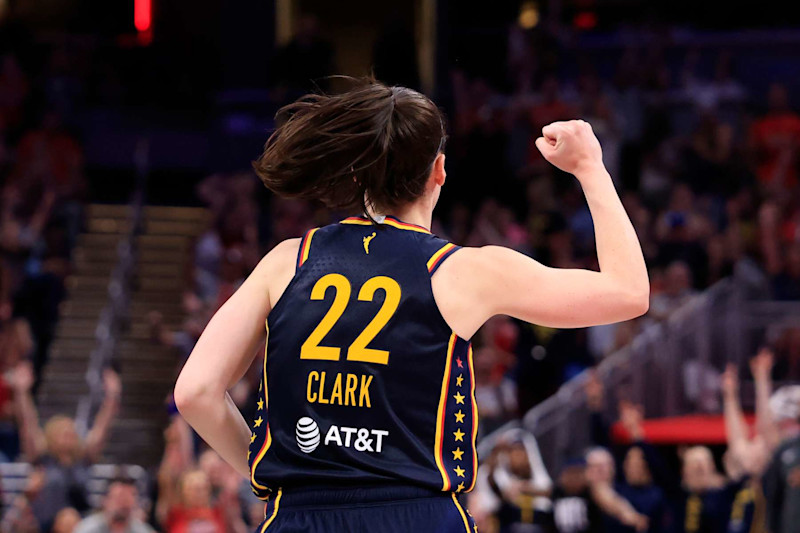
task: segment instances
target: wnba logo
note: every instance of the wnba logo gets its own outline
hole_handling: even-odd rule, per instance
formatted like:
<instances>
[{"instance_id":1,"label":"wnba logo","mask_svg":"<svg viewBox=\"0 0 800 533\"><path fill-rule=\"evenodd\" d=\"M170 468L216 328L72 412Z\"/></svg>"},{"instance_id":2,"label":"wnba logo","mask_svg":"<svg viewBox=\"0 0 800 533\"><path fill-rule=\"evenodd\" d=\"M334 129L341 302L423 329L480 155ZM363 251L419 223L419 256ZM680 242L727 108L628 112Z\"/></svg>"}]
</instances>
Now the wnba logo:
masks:
<instances>
[{"instance_id":1,"label":"wnba logo","mask_svg":"<svg viewBox=\"0 0 800 533\"><path fill-rule=\"evenodd\" d=\"M314 451L319 445L321 440L321 436L319 428L316 422L309 417L303 417L298 420L296 427L296 441L301 451L308 454Z\"/></svg>"}]
</instances>

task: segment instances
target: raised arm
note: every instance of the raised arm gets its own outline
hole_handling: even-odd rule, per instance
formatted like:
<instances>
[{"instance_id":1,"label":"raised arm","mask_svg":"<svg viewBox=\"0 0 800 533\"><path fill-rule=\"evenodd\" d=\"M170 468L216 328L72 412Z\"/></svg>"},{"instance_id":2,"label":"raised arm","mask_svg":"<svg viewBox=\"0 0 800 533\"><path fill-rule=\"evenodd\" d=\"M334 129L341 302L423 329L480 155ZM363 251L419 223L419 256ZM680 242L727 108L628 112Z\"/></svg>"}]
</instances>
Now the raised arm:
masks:
<instances>
[{"instance_id":1,"label":"raised arm","mask_svg":"<svg viewBox=\"0 0 800 533\"><path fill-rule=\"evenodd\" d=\"M119 375L111 369L106 369L103 374L104 390L104 397L103 402L95 418L94 423L86 438L85 452L90 461L94 462L99 458L105 446L110 428L111 424L119 409L121 390L121 383Z\"/></svg>"},{"instance_id":2,"label":"raised arm","mask_svg":"<svg viewBox=\"0 0 800 533\"><path fill-rule=\"evenodd\" d=\"M492 315L505 314L529 322L551 327L572 328L611 323L635 318L646 312L649 305L649 284L646 266L636 234L617 194L610 176L603 165L601 148L588 123L581 121L556 122L543 128L543 137L537 138L536 145L548 161L563 171L574 174L581 184L593 218L600 271L549 268L524 255L509 249L495 246L462 249L440 268L446 283L439 284L434 276L434 293L445 317L459 335L470 335ZM455 290L460 294L460 304L448 305L440 295Z\"/></svg>"},{"instance_id":3,"label":"raised arm","mask_svg":"<svg viewBox=\"0 0 800 533\"><path fill-rule=\"evenodd\" d=\"M226 391L241 378L254 357L256 349L263 339L267 315L294 274L294 263L300 239L293 239L280 244L265 257L238 290L216 313L201 336L178 378L175 389L175 403L181 414L202 438L242 475L249 476L247 458L251 429Z\"/></svg>"},{"instance_id":4,"label":"raised arm","mask_svg":"<svg viewBox=\"0 0 800 533\"><path fill-rule=\"evenodd\" d=\"M32 367L30 363L26 361L18 364L14 371L13 379L14 395L14 407L17 423L20 429L20 440L23 456L29 461L33 461L46 452L47 446L45 436L40 426L39 416L31 394L34 378Z\"/></svg>"},{"instance_id":5,"label":"raised arm","mask_svg":"<svg viewBox=\"0 0 800 533\"><path fill-rule=\"evenodd\" d=\"M617 493L610 484L604 483L596 483L591 485L590 489L591 495L594 501L601 510L608 515L613 517L625 525L635 529L637 531L647 531L649 523L647 516L638 513L632 505L624 498Z\"/></svg>"},{"instance_id":6,"label":"raised arm","mask_svg":"<svg viewBox=\"0 0 800 533\"><path fill-rule=\"evenodd\" d=\"M749 440L747 434L747 426L742 411L739 398L739 382L737 368L732 364L728 364L722 378L723 405L725 425L729 451L740 465L748 463L746 455L749 450Z\"/></svg>"},{"instance_id":7,"label":"raised arm","mask_svg":"<svg viewBox=\"0 0 800 533\"><path fill-rule=\"evenodd\" d=\"M772 393L772 382L771 375L773 364L773 355L771 350L765 347L760 349L757 355L750 360L750 367L755 383L756 417L756 429L767 445L769 450L775 449L780 444L780 434L769 406L770 397Z\"/></svg>"}]
</instances>

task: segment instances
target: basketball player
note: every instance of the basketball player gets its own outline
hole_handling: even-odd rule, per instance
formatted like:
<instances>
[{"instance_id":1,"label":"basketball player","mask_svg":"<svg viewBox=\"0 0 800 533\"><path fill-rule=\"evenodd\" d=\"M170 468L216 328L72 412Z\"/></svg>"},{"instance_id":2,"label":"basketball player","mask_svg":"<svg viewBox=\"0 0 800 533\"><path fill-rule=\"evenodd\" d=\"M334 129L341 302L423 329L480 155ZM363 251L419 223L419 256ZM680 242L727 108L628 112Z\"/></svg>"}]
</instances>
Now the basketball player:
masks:
<instances>
[{"instance_id":1,"label":"basketball player","mask_svg":"<svg viewBox=\"0 0 800 533\"><path fill-rule=\"evenodd\" d=\"M320 200L333 208L361 213L278 244L208 324L176 383L175 399L180 412L205 440L251 482L254 492L268 502L259 532L471 532L477 529L456 496L473 488L477 469L475 384L470 337L491 317L500 313L549 327L576 328L627 320L643 314L648 309L649 283L640 245L602 161L601 148L589 125L581 120L546 125L535 144L549 162L580 180L593 217L600 271L549 268L520 253L502 247L462 248L430 234L432 214L446 179L443 116L430 99L410 89L366 82L343 94L306 96L279 111L279 125L253 167L268 188L281 196ZM267 343L255 420L244 420L226 392L242 377L266 331Z\"/></svg>"}]
</instances>

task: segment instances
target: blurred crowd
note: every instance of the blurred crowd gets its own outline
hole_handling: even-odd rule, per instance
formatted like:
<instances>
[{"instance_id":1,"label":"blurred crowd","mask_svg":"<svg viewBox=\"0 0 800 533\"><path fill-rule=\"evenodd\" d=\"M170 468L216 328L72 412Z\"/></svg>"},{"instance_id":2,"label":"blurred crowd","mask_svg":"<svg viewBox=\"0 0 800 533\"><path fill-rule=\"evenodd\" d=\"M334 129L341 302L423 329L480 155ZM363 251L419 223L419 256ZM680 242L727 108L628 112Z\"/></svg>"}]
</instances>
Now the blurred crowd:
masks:
<instances>
[{"instance_id":1,"label":"blurred crowd","mask_svg":"<svg viewBox=\"0 0 800 533\"><path fill-rule=\"evenodd\" d=\"M581 117L590 122L602 143L606 162L641 239L650 269L652 285L651 311L638 321L581 330L553 330L496 316L473 338L482 436L551 396L563 382L591 367L627 343L647 324L663 321L694 296L717 281L735 274L757 298L791 300L800 297L800 249L794 230L798 216L797 176L800 169L800 116L792 109L785 86L772 84L766 94L752 93L733 76L732 57L720 51L713 71L705 76L693 51L687 51L683 66L673 73L657 53L626 52L614 77L604 80L587 65L574 77L560 76L531 41L534 37L514 27L509 33L509 80L500 85L456 69L451 72L453 93L447 163L450 178L434 221L433 232L465 246L504 245L556 267L597 268L591 219L577 182L546 165L532 143L541 127L551 121ZM552 482L530 434L509 433L483 462L479 484L470 505L483 531L732 531L765 531L766 505L761 487L780 442L795 432L796 415L769 426L766 410L759 411L759 431L754 438L740 420L736 378L732 370L720 378L731 440L721 474L710 449L700 446L680 448L681 475L671 476L674 458L648 444L642 429L642 408L622 402L619 417L635 445L624 449L612 445L598 393L593 394L595 447L569 462ZM281 200L264 194L249 173L210 176L198 185L196 195L212 212L210 228L196 241L192 282L184 297L185 323L171 331L156 312L151 315L154 341L177 347L187 357L211 315L241 283L265 251L281 241L345 216L305 202ZM799 380L797 330L784 327L774 340L775 360L765 375L764 355L754 365L755 380ZM257 357L250 371L231 393L246 416L253 405L262 360ZM306 34L286 51L291 54L318 53L318 64L326 48ZM778 496L772 496L770 520L783 520ZM280 88L290 95L307 88L290 80ZM770 483L785 479L773 469Z\"/></svg>"},{"instance_id":2,"label":"blurred crowd","mask_svg":"<svg viewBox=\"0 0 800 533\"><path fill-rule=\"evenodd\" d=\"M777 82L760 92L737 76L735 58L723 51L686 49L682 60L668 62L660 48L621 50L614 75L601 75L587 57L574 69L564 68L565 46L543 29L525 30L513 25L507 32L507 73L500 80L453 67L443 103L450 118L447 163L449 179L434 219L434 233L465 246L504 245L556 267L597 268L591 218L577 182L546 164L532 143L544 124L579 117L591 123L603 146L605 160L641 240L650 271L652 300L648 315L636 321L580 330L554 330L495 316L473 338L481 435L486 435L552 395L560 385L627 344L645 325L663 321L699 292L729 275L744 281L755 298L800 300L800 120L786 87ZM263 506L224 461L203 446L174 410L165 435L164 454L151 485L144 487L124 472L105 483L101 507L92 510L87 492L90 466L99 459L119 404L120 379L111 369L104 373L104 403L84 437L67 415L39 421L35 399L55 329L88 191L81 140L74 127L80 95L87 92L90 69L60 48L33 58L1 43L0 52L0 462L22 459L33 466L20 496L2 511L1 531L33 533L249 531L263 519ZM731 367L719 379L728 439L724 456L700 445L678 449L681 468L676 471L674 452L648 444L641 407L620 401L618 415L629 445L612 439L601 386L593 379L586 391L592 412L594 447L568 461L560 471L548 473L532 436L519 431L507 433L483 461L470 507L483 532L537 532L668 531L697 532L794 531L799 495L798 390L784 387L772 395L771 380L800 381L800 329L788 327L774 337L772 351L758 354L750 365L757 395L755 427L742 421L737 371ZM194 196L211 214L209 225L196 241L183 303L183 322L175 328L157 312L149 313L152 342L173 347L186 359L210 317L234 292L268 249L281 241L345 216L305 202L280 200L267 194L250 171L212 175L197 183ZM276 53L271 98L278 104L309 89L308 79L332 74L333 48L320 37L318 21L302 18L295 39ZM413 85L419 83L409 60L393 73L393 43L408 40L391 33L380 45L380 77ZM247 419L254 408L262 356L257 356L250 370L230 394ZM108 71L91 82L106 103L116 102L121 89Z\"/></svg>"},{"instance_id":3,"label":"blurred crowd","mask_svg":"<svg viewBox=\"0 0 800 533\"><path fill-rule=\"evenodd\" d=\"M611 431L611 425L604 415L606 391L594 376L585 385L590 409L593 443L582 455L570 458L553 478L544 466L534 437L516 429L505 432L489 457L483 458L475 491L469 495L470 509L481 531L492 533L658 532L713 532L726 533L765 532L786 533L797 530L796 515L800 506L797 478L800 467L800 386L789 385L772 392L773 352L763 348L749 363L756 390L756 415L749 421L742 412L738 368L730 364L721 377L726 446L712 448L696 444L665 447L649 442L642 407L623 400L617 406L619 432Z\"/></svg>"}]
</instances>

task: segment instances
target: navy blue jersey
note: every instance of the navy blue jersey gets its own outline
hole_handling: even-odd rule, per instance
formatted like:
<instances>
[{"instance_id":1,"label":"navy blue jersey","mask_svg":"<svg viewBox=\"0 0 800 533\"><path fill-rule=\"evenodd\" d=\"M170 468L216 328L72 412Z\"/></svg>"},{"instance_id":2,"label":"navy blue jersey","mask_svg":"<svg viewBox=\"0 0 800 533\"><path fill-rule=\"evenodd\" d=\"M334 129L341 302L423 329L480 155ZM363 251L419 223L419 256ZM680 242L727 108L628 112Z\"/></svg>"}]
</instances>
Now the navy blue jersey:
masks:
<instances>
[{"instance_id":1,"label":"navy blue jersey","mask_svg":"<svg viewBox=\"0 0 800 533\"><path fill-rule=\"evenodd\" d=\"M394 484L414 485L438 491L471 491L477 468L475 441L478 419L474 396L475 384L470 343L454 334L441 315L432 295L431 275L458 247L435 236L423 228L387 216L379 226L364 218L355 217L308 232L300 244L296 274L268 316L265 361L249 454L252 487L262 499L277 488L367 486Z\"/></svg>"}]
</instances>

